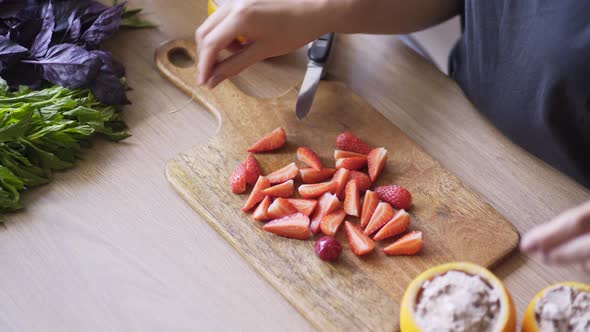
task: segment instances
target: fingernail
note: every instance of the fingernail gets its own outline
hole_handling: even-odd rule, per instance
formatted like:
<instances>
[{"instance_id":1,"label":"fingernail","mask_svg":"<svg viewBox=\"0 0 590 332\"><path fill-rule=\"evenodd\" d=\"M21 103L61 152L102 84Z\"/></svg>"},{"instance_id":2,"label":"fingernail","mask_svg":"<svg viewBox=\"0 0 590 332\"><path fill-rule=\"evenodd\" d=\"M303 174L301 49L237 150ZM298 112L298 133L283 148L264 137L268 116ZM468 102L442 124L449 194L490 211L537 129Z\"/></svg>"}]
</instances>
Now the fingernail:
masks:
<instances>
[{"instance_id":1,"label":"fingernail","mask_svg":"<svg viewBox=\"0 0 590 332\"><path fill-rule=\"evenodd\" d=\"M210 89L212 89L216 87L223 79L224 78L220 75L216 74L217 75L214 75L208 80L207 85Z\"/></svg>"}]
</instances>

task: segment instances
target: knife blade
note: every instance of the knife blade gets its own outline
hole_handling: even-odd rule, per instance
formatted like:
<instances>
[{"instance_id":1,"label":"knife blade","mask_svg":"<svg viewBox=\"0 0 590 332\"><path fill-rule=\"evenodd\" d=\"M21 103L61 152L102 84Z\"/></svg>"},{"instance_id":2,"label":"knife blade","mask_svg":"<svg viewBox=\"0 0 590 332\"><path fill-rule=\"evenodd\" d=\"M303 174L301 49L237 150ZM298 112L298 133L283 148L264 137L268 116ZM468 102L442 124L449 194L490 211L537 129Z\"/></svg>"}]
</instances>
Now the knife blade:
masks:
<instances>
[{"instance_id":1,"label":"knife blade","mask_svg":"<svg viewBox=\"0 0 590 332\"><path fill-rule=\"evenodd\" d=\"M325 75L326 67L334 37L334 33L327 33L314 41L308 51L308 55L309 61L304 79L302 83L298 98L296 104L296 115L299 120L302 120L309 112L313 103L314 97L320 81Z\"/></svg>"}]
</instances>

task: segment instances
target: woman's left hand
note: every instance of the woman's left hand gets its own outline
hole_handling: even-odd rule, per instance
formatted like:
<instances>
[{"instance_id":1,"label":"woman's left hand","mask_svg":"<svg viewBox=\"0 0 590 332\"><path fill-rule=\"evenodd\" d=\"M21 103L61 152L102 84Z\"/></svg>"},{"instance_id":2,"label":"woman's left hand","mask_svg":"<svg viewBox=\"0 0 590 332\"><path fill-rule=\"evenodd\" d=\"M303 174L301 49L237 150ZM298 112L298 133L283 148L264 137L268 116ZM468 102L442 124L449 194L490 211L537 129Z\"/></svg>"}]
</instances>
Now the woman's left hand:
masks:
<instances>
[{"instance_id":1,"label":"woman's left hand","mask_svg":"<svg viewBox=\"0 0 590 332\"><path fill-rule=\"evenodd\" d=\"M548 263L557 264L580 264L584 271L590 274L590 201L579 206L562 213L551 221L535 228L523 236L521 243L521 250L528 253L540 253Z\"/></svg>"}]
</instances>

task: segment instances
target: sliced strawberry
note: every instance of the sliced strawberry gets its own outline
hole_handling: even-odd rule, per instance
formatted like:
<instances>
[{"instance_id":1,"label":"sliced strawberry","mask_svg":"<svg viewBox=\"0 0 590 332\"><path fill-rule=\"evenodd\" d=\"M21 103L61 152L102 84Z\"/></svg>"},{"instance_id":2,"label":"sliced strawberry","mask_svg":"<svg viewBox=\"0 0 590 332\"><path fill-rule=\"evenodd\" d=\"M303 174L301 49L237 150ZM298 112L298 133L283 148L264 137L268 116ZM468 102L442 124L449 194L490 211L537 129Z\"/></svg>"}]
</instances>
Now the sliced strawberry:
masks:
<instances>
[{"instance_id":1,"label":"sliced strawberry","mask_svg":"<svg viewBox=\"0 0 590 332\"><path fill-rule=\"evenodd\" d=\"M247 178L246 173L246 168L244 163L240 164L240 166L239 164L233 172L230 179L231 189L233 193L237 194L241 194L245 192L246 190L247 183L246 178Z\"/></svg>"},{"instance_id":2,"label":"sliced strawberry","mask_svg":"<svg viewBox=\"0 0 590 332\"><path fill-rule=\"evenodd\" d=\"M367 174L357 171L350 171L348 178L348 181L355 180L357 180L358 189L362 194L372 186L372 182Z\"/></svg>"},{"instance_id":3,"label":"sliced strawberry","mask_svg":"<svg viewBox=\"0 0 590 332\"><path fill-rule=\"evenodd\" d=\"M336 186L335 182L322 182L324 183L312 184L306 184L302 185L298 188L300 195L304 198L315 198L320 196L327 192L333 191Z\"/></svg>"},{"instance_id":4,"label":"sliced strawberry","mask_svg":"<svg viewBox=\"0 0 590 332\"><path fill-rule=\"evenodd\" d=\"M345 191L344 209L348 215L359 217L360 215L360 211L361 207L360 202L360 195L357 184L357 180L352 180L348 182Z\"/></svg>"},{"instance_id":5,"label":"sliced strawberry","mask_svg":"<svg viewBox=\"0 0 590 332\"><path fill-rule=\"evenodd\" d=\"M321 171L317 171L312 168L303 168L299 170L301 177L303 183L310 184L322 182L328 179L333 176L336 171L336 168L326 168L324 167Z\"/></svg>"},{"instance_id":6,"label":"sliced strawberry","mask_svg":"<svg viewBox=\"0 0 590 332\"><path fill-rule=\"evenodd\" d=\"M249 155L245 163L246 173L246 182L251 185L254 185L260 175L263 175L262 172L260 165L253 155Z\"/></svg>"},{"instance_id":7,"label":"sliced strawberry","mask_svg":"<svg viewBox=\"0 0 590 332\"><path fill-rule=\"evenodd\" d=\"M275 234L284 237L305 240L309 238L310 234L310 221L308 217L301 213L297 213L270 221L263 226L264 230Z\"/></svg>"},{"instance_id":8,"label":"sliced strawberry","mask_svg":"<svg viewBox=\"0 0 590 332\"><path fill-rule=\"evenodd\" d=\"M345 221L345 230L348 240L351 249L355 255L360 256L367 254L374 250L375 245L374 241L367 236L363 232L359 227L348 221Z\"/></svg>"},{"instance_id":9,"label":"sliced strawberry","mask_svg":"<svg viewBox=\"0 0 590 332\"><path fill-rule=\"evenodd\" d=\"M331 236L335 236L340 226L344 220L347 213L341 208L327 214L321 219L320 224L320 228L322 232L326 235Z\"/></svg>"},{"instance_id":10,"label":"sliced strawberry","mask_svg":"<svg viewBox=\"0 0 590 332\"><path fill-rule=\"evenodd\" d=\"M344 191L348 178L350 172L348 169L342 168L338 170L337 170L332 179L331 182L334 182L336 185L333 191L332 192L336 194L339 199L343 199L344 197Z\"/></svg>"},{"instance_id":11,"label":"sliced strawberry","mask_svg":"<svg viewBox=\"0 0 590 332\"><path fill-rule=\"evenodd\" d=\"M297 150L296 155L297 153L297 159L301 161L317 171L321 171L323 168L321 161L317 154L314 151L307 147L299 147Z\"/></svg>"},{"instance_id":12,"label":"sliced strawberry","mask_svg":"<svg viewBox=\"0 0 590 332\"><path fill-rule=\"evenodd\" d=\"M336 141L336 147L341 150L353 152L361 154L367 155L371 150L370 146L361 139L353 134L347 131L345 131L337 136Z\"/></svg>"},{"instance_id":13,"label":"sliced strawberry","mask_svg":"<svg viewBox=\"0 0 590 332\"><path fill-rule=\"evenodd\" d=\"M268 196L266 196L263 200L256 208L253 213L253 219L259 221L263 221L271 219L268 214L268 209L272 202L272 199Z\"/></svg>"},{"instance_id":14,"label":"sliced strawberry","mask_svg":"<svg viewBox=\"0 0 590 332\"><path fill-rule=\"evenodd\" d=\"M341 207L341 203L335 195L330 193L324 193L318 200L318 204L312 216L311 221L311 230L314 235L318 234L320 230L320 222L323 217L327 214Z\"/></svg>"},{"instance_id":15,"label":"sliced strawberry","mask_svg":"<svg viewBox=\"0 0 590 332\"><path fill-rule=\"evenodd\" d=\"M279 127L274 130L268 134L258 141L247 150L249 152L255 153L272 151L277 149L281 147L285 144L286 140L286 133L283 128Z\"/></svg>"},{"instance_id":16,"label":"sliced strawberry","mask_svg":"<svg viewBox=\"0 0 590 332\"><path fill-rule=\"evenodd\" d=\"M291 197L294 193L295 192L294 183L292 179L281 184L276 185L268 188L262 191L263 194L266 195L273 197L281 197L286 198Z\"/></svg>"},{"instance_id":17,"label":"sliced strawberry","mask_svg":"<svg viewBox=\"0 0 590 332\"><path fill-rule=\"evenodd\" d=\"M267 177L271 184L275 184L282 183L295 178L299 174L299 170L295 163L293 162L282 168L267 175Z\"/></svg>"},{"instance_id":18,"label":"sliced strawberry","mask_svg":"<svg viewBox=\"0 0 590 332\"><path fill-rule=\"evenodd\" d=\"M396 212L392 218L378 231L373 238L374 240L378 241L386 239L397 235L402 233L406 231L410 225L410 215L403 209Z\"/></svg>"},{"instance_id":19,"label":"sliced strawberry","mask_svg":"<svg viewBox=\"0 0 590 332\"><path fill-rule=\"evenodd\" d=\"M242 209L244 212L248 211L254 207L257 203L263 200L265 196L262 192L265 189L270 187L270 183L267 178L263 176L259 176L258 180L254 186L250 195L243 208Z\"/></svg>"},{"instance_id":20,"label":"sliced strawberry","mask_svg":"<svg viewBox=\"0 0 590 332\"><path fill-rule=\"evenodd\" d=\"M372 216L379 203L379 198L377 193L369 190L368 189L365 193L362 209L361 218L361 228L365 228Z\"/></svg>"},{"instance_id":21,"label":"sliced strawberry","mask_svg":"<svg viewBox=\"0 0 590 332\"><path fill-rule=\"evenodd\" d=\"M423 245L422 231L412 231L402 237L388 246L383 249L383 252L388 255L414 255L422 249Z\"/></svg>"},{"instance_id":22,"label":"sliced strawberry","mask_svg":"<svg viewBox=\"0 0 590 332\"><path fill-rule=\"evenodd\" d=\"M380 228L392 218L394 213L392 208L389 204L384 202L380 202L374 212L367 226L364 231L365 234L370 235L376 231Z\"/></svg>"},{"instance_id":23,"label":"sliced strawberry","mask_svg":"<svg viewBox=\"0 0 590 332\"><path fill-rule=\"evenodd\" d=\"M366 164L367 166L367 158L368 157L365 156L361 157L353 157L337 159L336 162L336 169L345 168L349 170L357 170L363 168Z\"/></svg>"},{"instance_id":24,"label":"sliced strawberry","mask_svg":"<svg viewBox=\"0 0 590 332\"><path fill-rule=\"evenodd\" d=\"M335 160L343 158L356 157L366 157L366 155L364 154L357 153L348 151L340 150L336 149L335 151L334 149L334 158Z\"/></svg>"},{"instance_id":25,"label":"sliced strawberry","mask_svg":"<svg viewBox=\"0 0 590 332\"><path fill-rule=\"evenodd\" d=\"M268 208L268 212L267 212L269 219L275 219L294 214L299 212L287 199L283 198L277 198Z\"/></svg>"},{"instance_id":26,"label":"sliced strawberry","mask_svg":"<svg viewBox=\"0 0 590 332\"><path fill-rule=\"evenodd\" d=\"M308 216L312 214L315 209L317 205L317 200L313 199L297 199L289 198L288 201L300 212Z\"/></svg>"},{"instance_id":27,"label":"sliced strawberry","mask_svg":"<svg viewBox=\"0 0 590 332\"><path fill-rule=\"evenodd\" d=\"M371 150L368 156L368 167L369 175L372 181L375 182L385 165L387 160L387 150L381 147Z\"/></svg>"},{"instance_id":28,"label":"sliced strawberry","mask_svg":"<svg viewBox=\"0 0 590 332\"><path fill-rule=\"evenodd\" d=\"M408 190L403 187L396 185L390 185L386 186L381 186L374 189L378 194L381 200L390 204L396 209L404 209L406 210L410 208L412 204L412 195Z\"/></svg>"}]
</instances>

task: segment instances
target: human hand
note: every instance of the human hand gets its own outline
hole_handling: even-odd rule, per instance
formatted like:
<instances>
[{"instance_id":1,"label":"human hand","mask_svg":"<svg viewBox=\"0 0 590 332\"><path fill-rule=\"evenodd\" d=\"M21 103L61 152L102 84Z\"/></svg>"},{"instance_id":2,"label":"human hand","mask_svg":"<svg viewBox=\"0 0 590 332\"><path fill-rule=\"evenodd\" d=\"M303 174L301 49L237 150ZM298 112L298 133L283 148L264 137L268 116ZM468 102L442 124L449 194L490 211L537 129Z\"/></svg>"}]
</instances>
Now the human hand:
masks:
<instances>
[{"instance_id":1,"label":"human hand","mask_svg":"<svg viewBox=\"0 0 590 332\"><path fill-rule=\"evenodd\" d=\"M521 243L521 250L530 253L540 253L548 263L563 264L573 263L580 264L586 273L590 273L590 200L582 205L564 212L549 222L535 228L523 236Z\"/></svg>"}]
</instances>

